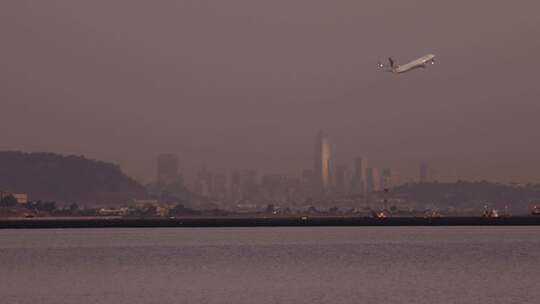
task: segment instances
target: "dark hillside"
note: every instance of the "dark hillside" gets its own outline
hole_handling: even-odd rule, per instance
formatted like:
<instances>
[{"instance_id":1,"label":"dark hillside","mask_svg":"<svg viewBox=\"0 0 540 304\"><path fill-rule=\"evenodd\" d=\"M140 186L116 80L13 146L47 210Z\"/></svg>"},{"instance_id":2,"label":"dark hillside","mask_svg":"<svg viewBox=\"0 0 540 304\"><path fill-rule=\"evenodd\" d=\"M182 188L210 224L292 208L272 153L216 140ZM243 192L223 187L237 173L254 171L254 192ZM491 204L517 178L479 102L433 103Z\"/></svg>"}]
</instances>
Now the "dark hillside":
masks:
<instances>
[{"instance_id":1,"label":"dark hillside","mask_svg":"<svg viewBox=\"0 0 540 304\"><path fill-rule=\"evenodd\" d=\"M65 156L49 153L0 152L0 190L18 193L28 193L31 200L52 200L61 203L104 204L118 204L136 198L144 198L146 194L145 188L134 180L125 175L117 165L100 161L91 160L81 156Z\"/></svg>"}]
</instances>

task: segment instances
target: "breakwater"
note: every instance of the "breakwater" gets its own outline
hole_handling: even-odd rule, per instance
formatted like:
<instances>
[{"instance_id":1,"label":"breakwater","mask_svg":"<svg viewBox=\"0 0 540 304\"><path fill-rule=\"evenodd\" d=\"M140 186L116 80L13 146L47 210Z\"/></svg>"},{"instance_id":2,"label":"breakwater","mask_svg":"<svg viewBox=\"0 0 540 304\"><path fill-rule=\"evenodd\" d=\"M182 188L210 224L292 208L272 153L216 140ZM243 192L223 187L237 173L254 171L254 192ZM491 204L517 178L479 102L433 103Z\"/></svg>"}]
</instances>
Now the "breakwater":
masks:
<instances>
[{"instance_id":1,"label":"breakwater","mask_svg":"<svg viewBox=\"0 0 540 304\"><path fill-rule=\"evenodd\" d=\"M331 226L515 226L540 225L540 217L528 216L521 216L497 218L473 217L440 217L434 218L412 217L392 217L384 218L332 216L311 216L264 217L258 216L256 217L190 217L168 218L103 218L99 217L91 218L46 218L12 219L0 219L0 229L21 229L70 228L131 228L154 227L258 227Z\"/></svg>"}]
</instances>

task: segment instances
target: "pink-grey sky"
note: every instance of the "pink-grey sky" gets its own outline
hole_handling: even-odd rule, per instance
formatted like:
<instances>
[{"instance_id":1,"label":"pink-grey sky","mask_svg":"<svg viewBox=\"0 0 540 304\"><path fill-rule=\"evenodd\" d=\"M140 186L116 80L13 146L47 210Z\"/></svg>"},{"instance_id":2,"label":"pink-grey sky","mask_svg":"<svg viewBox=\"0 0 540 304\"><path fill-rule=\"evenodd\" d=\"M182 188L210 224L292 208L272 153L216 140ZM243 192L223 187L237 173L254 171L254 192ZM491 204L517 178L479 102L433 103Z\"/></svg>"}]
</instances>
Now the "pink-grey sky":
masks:
<instances>
[{"instance_id":1,"label":"pink-grey sky","mask_svg":"<svg viewBox=\"0 0 540 304\"><path fill-rule=\"evenodd\" d=\"M374 166L393 166L406 178L416 176L418 160L426 159L442 181L458 178L540 182L540 138L538 129L540 112L540 22L538 1L463 0L447 1L407 0L400 1L300 0L156 0L56 0L40 1L6 0L0 1L0 150L46 151L76 154L119 163L127 173L146 182L154 177L154 159L159 152L174 152L180 156L182 169L189 175L205 162L216 171L228 171L234 168L256 168L263 172L299 174L302 168L311 167L316 130L327 130L336 163L350 163L357 154L368 158ZM391 56L400 63L428 53L437 54L436 66L398 76L376 71L376 62Z\"/></svg>"}]
</instances>

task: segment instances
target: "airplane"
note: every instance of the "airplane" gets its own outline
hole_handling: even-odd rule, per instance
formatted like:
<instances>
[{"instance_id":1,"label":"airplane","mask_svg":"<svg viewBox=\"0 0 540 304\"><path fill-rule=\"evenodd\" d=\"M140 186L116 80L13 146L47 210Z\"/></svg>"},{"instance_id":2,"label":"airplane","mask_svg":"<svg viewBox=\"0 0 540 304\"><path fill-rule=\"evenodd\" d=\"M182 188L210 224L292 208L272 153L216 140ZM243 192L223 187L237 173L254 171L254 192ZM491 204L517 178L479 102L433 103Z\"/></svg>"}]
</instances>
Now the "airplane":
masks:
<instances>
[{"instance_id":1,"label":"airplane","mask_svg":"<svg viewBox=\"0 0 540 304\"><path fill-rule=\"evenodd\" d=\"M397 74L407 72L419 68L426 68L426 64L435 64L435 54L427 54L417 59L405 64L401 65L397 65L391 57L387 58L390 64L389 68L379 61L378 68L386 72L391 72Z\"/></svg>"}]
</instances>

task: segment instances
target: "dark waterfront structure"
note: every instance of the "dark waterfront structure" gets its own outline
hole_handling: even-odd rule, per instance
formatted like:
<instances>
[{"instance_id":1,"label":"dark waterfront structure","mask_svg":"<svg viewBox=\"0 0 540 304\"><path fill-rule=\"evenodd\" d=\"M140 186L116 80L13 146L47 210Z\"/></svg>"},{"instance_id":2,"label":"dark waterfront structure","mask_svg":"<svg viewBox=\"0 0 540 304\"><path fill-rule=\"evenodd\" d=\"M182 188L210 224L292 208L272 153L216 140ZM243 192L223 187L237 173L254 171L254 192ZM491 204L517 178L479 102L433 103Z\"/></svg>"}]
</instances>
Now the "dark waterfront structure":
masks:
<instances>
[{"instance_id":1,"label":"dark waterfront structure","mask_svg":"<svg viewBox=\"0 0 540 304\"><path fill-rule=\"evenodd\" d=\"M82 219L72 218L63 219L59 218L49 219L45 218L39 219L18 219L0 220L0 229L63 228L129 228L152 227L289 227L344 226L515 226L540 225L540 217L531 216L498 218L470 217L448 217L432 218L410 217L381 218L363 217L347 217L327 216L321 217L292 216L290 217L208 217L162 218L132 219L128 218L86 218Z\"/></svg>"}]
</instances>

